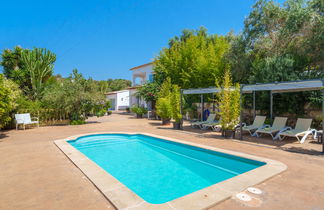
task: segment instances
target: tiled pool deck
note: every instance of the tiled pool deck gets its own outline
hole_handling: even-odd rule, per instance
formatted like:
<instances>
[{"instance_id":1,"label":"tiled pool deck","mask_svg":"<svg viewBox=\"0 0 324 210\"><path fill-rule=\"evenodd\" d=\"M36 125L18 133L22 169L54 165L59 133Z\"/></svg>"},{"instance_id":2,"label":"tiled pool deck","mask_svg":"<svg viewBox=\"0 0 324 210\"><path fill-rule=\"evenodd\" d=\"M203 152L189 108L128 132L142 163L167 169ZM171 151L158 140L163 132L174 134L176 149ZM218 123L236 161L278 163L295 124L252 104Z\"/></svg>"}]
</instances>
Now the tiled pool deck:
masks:
<instances>
[{"instance_id":1,"label":"tiled pool deck","mask_svg":"<svg viewBox=\"0 0 324 210\"><path fill-rule=\"evenodd\" d=\"M219 203L210 209L248 209L258 207L262 209L324 209L324 157L314 150L321 146L311 143L304 144L305 151L294 149L302 147L296 142L290 142L285 145L287 151L280 150L278 146L259 143L255 144L248 141L243 142L223 139L214 133L194 134L187 132L175 131L166 127L158 126L158 121L149 121L145 119L136 119L127 115L114 114L108 117L91 119L93 123L77 126L62 126L42 127L38 129L29 129L25 131L17 131L13 130L3 132L0 138L0 209L114 209L114 207L77 167L53 144L53 140L65 138L83 133L106 132L142 132L184 140L189 143L200 144L207 146L246 153L250 155L262 157L279 161L288 166L286 171L267 180L255 186L263 191L263 195L253 195L254 202L246 203L239 201L233 197ZM165 208L161 206L153 209Z\"/></svg>"}]
</instances>

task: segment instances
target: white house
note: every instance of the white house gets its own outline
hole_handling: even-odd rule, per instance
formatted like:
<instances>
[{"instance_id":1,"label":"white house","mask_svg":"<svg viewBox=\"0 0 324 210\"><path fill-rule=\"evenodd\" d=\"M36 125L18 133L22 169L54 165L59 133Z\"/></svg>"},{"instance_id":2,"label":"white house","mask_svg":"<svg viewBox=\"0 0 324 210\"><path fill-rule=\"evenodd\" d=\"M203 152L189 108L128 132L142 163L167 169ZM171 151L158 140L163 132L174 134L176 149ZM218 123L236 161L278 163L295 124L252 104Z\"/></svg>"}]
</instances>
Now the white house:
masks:
<instances>
[{"instance_id":1,"label":"white house","mask_svg":"<svg viewBox=\"0 0 324 210\"><path fill-rule=\"evenodd\" d=\"M132 72L132 86L138 86L142 85L147 82L152 82L153 80L153 62L151 62L149 63L134 67L130 69Z\"/></svg>"},{"instance_id":2,"label":"white house","mask_svg":"<svg viewBox=\"0 0 324 210\"><path fill-rule=\"evenodd\" d=\"M134 67L130 69L132 72L132 87L130 87L124 90L117 91L106 93L106 98L111 101L112 108L111 109L116 111L121 110L125 110L125 109L134 105L144 106L145 107L150 108L146 102L140 98L136 97L135 93L137 92L136 89L140 86L147 82L152 82L153 80L153 62Z\"/></svg>"},{"instance_id":3,"label":"white house","mask_svg":"<svg viewBox=\"0 0 324 210\"><path fill-rule=\"evenodd\" d=\"M107 93L106 96L107 99L110 100L112 108L111 106L112 111L113 110L125 110L129 105L130 97L129 90L123 90L119 91L116 91Z\"/></svg>"}]
</instances>

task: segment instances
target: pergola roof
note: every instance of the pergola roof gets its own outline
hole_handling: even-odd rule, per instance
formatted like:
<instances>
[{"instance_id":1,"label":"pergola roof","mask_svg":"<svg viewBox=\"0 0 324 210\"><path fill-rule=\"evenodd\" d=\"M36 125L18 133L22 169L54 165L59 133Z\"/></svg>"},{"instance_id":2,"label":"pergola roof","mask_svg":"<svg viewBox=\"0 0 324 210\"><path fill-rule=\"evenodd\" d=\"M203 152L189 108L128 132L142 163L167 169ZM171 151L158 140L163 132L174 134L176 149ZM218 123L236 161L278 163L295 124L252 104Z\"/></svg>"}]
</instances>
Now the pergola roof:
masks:
<instances>
[{"instance_id":1,"label":"pergola roof","mask_svg":"<svg viewBox=\"0 0 324 210\"><path fill-rule=\"evenodd\" d=\"M220 89L215 87L211 87L209 88L205 88L189 89L183 89L182 92L184 94L201 94L216 93L220 92Z\"/></svg>"},{"instance_id":2,"label":"pergola roof","mask_svg":"<svg viewBox=\"0 0 324 210\"><path fill-rule=\"evenodd\" d=\"M273 93L288 92L308 91L315 90L319 90L324 87L323 82L324 78L323 80L319 79L314 80L294 81L286 82L264 83L265 84L243 85L242 92L245 93L250 93L254 91L272 91ZM187 89L182 90L183 94L201 94L216 93L220 92L221 88L212 87L207 88Z\"/></svg>"},{"instance_id":3,"label":"pergola roof","mask_svg":"<svg viewBox=\"0 0 324 210\"><path fill-rule=\"evenodd\" d=\"M288 82L282 82L268 83L262 84L248 85L244 85L242 90L245 94L246 93L254 91L272 91L273 93L288 92L308 91L315 90L319 90L324 87L323 82L320 78L315 80L294 81Z\"/></svg>"}]
</instances>

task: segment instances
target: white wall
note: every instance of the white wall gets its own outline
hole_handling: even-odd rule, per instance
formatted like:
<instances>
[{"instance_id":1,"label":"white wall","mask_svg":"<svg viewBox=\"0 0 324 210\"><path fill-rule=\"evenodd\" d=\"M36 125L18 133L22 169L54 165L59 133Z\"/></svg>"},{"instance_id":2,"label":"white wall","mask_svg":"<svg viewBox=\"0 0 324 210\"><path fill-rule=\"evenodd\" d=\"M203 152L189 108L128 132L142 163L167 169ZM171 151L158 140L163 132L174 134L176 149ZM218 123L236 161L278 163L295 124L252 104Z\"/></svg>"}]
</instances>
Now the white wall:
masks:
<instances>
[{"instance_id":1,"label":"white wall","mask_svg":"<svg viewBox=\"0 0 324 210\"><path fill-rule=\"evenodd\" d=\"M128 90L121 90L123 91L118 91L113 94L108 95L106 96L107 100L111 101L112 109L117 111L120 110L124 110L128 107L130 106L130 91Z\"/></svg>"},{"instance_id":2,"label":"white wall","mask_svg":"<svg viewBox=\"0 0 324 210\"><path fill-rule=\"evenodd\" d=\"M117 92L117 110L123 110L127 108L128 106L129 108L129 90L123 90L125 91L121 91Z\"/></svg>"},{"instance_id":3,"label":"white wall","mask_svg":"<svg viewBox=\"0 0 324 210\"><path fill-rule=\"evenodd\" d=\"M140 85L145 83L146 82L150 79L149 76L153 74L153 64L146 66L136 69L132 70L133 78L132 82L132 86ZM136 78L140 78L140 84L136 84ZM139 76L140 75L142 76Z\"/></svg>"}]
</instances>

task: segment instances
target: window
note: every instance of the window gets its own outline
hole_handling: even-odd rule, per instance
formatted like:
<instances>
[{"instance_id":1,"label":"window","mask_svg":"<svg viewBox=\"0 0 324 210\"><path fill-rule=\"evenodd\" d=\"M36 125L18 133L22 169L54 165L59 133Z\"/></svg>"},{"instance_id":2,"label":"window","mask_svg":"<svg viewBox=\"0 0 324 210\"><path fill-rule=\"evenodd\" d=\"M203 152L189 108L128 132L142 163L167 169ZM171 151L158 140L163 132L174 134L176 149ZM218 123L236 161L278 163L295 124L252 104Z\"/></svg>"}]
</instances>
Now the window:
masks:
<instances>
[{"instance_id":1,"label":"window","mask_svg":"<svg viewBox=\"0 0 324 210\"><path fill-rule=\"evenodd\" d=\"M149 81L152 82L154 81L154 75L153 74L149 74Z\"/></svg>"}]
</instances>

